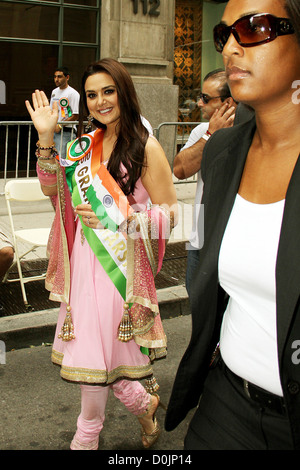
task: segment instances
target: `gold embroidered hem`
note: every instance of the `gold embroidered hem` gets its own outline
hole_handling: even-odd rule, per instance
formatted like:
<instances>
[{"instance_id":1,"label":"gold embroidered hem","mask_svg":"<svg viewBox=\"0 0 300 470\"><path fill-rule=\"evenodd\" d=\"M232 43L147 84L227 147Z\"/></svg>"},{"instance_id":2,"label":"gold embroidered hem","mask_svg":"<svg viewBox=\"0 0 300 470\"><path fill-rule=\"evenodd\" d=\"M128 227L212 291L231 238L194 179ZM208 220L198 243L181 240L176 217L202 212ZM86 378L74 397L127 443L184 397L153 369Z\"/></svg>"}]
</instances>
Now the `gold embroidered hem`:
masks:
<instances>
[{"instance_id":1,"label":"gold embroidered hem","mask_svg":"<svg viewBox=\"0 0 300 470\"><path fill-rule=\"evenodd\" d=\"M152 349L149 349L149 356L152 363L153 361L166 358L167 354L167 348L165 347L156 347Z\"/></svg>"},{"instance_id":2,"label":"gold embroidered hem","mask_svg":"<svg viewBox=\"0 0 300 470\"><path fill-rule=\"evenodd\" d=\"M54 364L61 366L60 376L67 381L78 383L86 383L104 385L111 385L116 381L121 379L136 380L144 379L152 375L153 373L151 362L145 365L137 366L132 366L122 365L110 371L104 370L97 370L84 368L70 367L62 364L64 355L56 350L52 350L52 355L51 359Z\"/></svg>"}]
</instances>

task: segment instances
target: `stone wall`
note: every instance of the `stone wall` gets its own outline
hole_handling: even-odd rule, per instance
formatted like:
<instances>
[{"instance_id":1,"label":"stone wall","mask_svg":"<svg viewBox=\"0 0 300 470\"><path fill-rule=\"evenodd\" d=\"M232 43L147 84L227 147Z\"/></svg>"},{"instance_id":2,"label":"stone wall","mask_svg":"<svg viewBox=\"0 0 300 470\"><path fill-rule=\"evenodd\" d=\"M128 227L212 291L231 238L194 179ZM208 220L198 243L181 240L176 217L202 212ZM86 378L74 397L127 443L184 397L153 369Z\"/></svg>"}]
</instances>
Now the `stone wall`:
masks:
<instances>
[{"instance_id":1,"label":"stone wall","mask_svg":"<svg viewBox=\"0 0 300 470\"><path fill-rule=\"evenodd\" d=\"M176 122L178 118L178 87L173 85L174 35L175 0L163 0L155 2L136 0L103 0L101 14L101 57L114 57L125 65L133 78L139 98L143 114L155 129L161 122ZM163 144L168 155L168 141ZM171 159L171 155L167 157Z\"/></svg>"}]
</instances>

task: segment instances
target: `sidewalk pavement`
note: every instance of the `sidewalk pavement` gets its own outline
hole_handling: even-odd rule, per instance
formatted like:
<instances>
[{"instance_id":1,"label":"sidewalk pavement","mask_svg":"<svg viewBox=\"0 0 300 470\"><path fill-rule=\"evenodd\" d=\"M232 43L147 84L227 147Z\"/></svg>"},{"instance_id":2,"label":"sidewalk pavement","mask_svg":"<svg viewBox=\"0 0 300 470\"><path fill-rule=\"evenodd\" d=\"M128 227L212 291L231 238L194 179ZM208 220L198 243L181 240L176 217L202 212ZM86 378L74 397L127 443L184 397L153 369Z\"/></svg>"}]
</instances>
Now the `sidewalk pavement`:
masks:
<instances>
[{"instance_id":1,"label":"sidewalk pavement","mask_svg":"<svg viewBox=\"0 0 300 470\"><path fill-rule=\"evenodd\" d=\"M67 450L76 428L76 422L80 409L80 391L78 386L66 382L59 377L59 368L51 364L51 349L58 309L55 308L38 312L31 312L0 318L0 346L2 340L6 350L5 361L0 347L0 397L1 403L0 450ZM158 298L162 315L164 328L168 339L168 358L156 362L154 367L155 375L161 388L160 393L162 403L167 405L178 364L189 342L191 329L188 300L185 285L158 290ZM118 400L110 393L107 407L105 424L100 436L99 449L109 451L109 455L115 456L117 452L131 451L132 455L142 450L139 425L136 418L130 414ZM169 244L187 240L191 229L192 215L191 206L194 200L195 183L175 185L179 204L179 223L171 238ZM38 204L31 204L28 210L23 204L17 204L16 228L24 227L29 222L32 226L49 227L53 218L53 212L50 202L46 201ZM153 452L170 451L179 451L183 449L183 443L191 413L173 432L168 433L163 430L160 438L153 448ZM0 196L0 228L10 235L10 230L4 196ZM165 411L160 407L156 415L163 429ZM31 257L45 257L43 250L39 248ZM3 190L0 183L0 194Z\"/></svg>"},{"instance_id":2,"label":"sidewalk pavement","mask_svg":"<svg viewBox=\"0 0 300 470\"><path fill-rule=\"evenodd\" d=\"M6 355L6 364L0 365L0 399L1 403L0 450L68 450L71 441L76 429L76 423L80 410L80 389L78 385L68 383L60 378L59 368L51 363L51 345L41 343L40 346L9 351ZM122 454L123 450L134 455L143 449L141 444L139 423L135 417L116 399L111 391L109 395L106 411L106 418L103 429L100 435L99 450L109 451L108 455L113 456L117 453ZM179 362L189 342L191 325L191 315L186 315L162 321L168 340L168 358L155 362L154 367L155 376L160 386L159 394L163 404L167 406ZM192 413L191 411L186 418L173 432L165 432L164 427L165 410L160 406L156 415L162 429L161 437L151 450L154 454L163 451L182 451L184 439Z\"/></svg>"}]
</instances>

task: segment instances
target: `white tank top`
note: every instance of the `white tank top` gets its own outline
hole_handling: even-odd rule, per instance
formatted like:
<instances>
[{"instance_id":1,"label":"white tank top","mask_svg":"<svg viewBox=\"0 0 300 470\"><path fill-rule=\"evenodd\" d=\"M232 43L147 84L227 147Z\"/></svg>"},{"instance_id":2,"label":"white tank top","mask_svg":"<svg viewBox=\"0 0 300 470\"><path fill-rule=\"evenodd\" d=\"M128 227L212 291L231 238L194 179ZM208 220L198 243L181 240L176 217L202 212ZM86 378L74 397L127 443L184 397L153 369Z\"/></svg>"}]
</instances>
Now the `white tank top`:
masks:
<instances>
[{"instance_id":1,"label":"white tank top","mask_svg":"<svg viewBox=\"0 0 300 470\"><path fill-rule=\"evenodd\" d=\"M219 257L219 280L222 287L230 296L229 302L222 323L220 342L221 354L226 364L235 374L264 389L279 396L283 395L279 374L276 317L276 286L275 275L277 254L285 200L270 204L257 204L247 201L238 194L224 234Z\"/></svg>"}]
</instances>

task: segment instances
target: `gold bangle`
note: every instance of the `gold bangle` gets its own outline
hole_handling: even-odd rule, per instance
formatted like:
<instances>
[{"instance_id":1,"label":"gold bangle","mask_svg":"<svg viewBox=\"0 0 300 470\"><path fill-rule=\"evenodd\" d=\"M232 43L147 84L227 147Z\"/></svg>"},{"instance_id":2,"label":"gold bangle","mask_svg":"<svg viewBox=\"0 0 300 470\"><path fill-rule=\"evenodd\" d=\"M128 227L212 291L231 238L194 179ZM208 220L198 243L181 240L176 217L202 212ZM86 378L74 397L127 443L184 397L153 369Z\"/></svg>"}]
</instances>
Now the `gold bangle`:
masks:
<instances>
[{"instance_id":1,"label":"gold bangle","mask_svg":"<svg viewBox=\"0 0 300 470\"><path fill-rule=\"evenodd\" d=\"M37 163L40 169L48 173L53 174L57 173L57 165L58 163L55 159L55 162L51 163L44 160L42 160L38 159Z\"/></svg>"}]
</instances>

